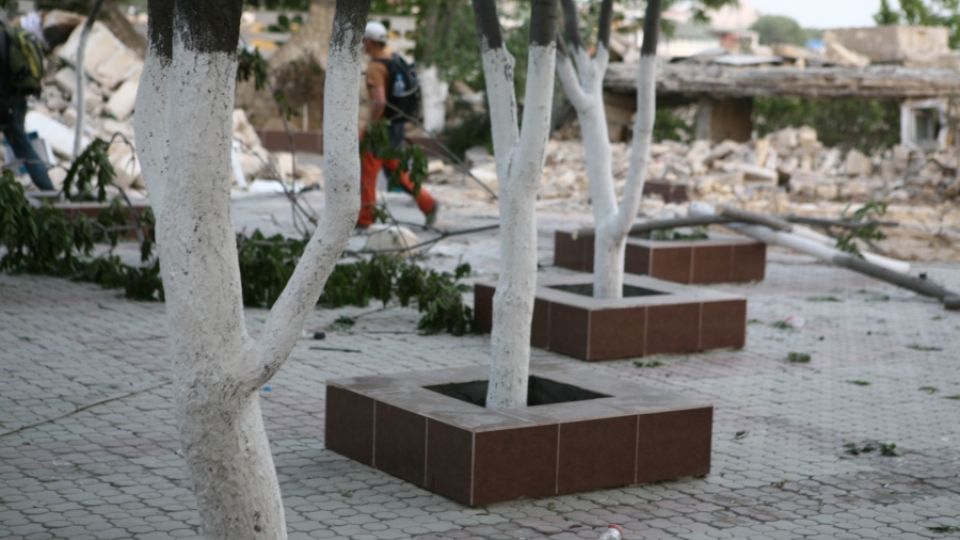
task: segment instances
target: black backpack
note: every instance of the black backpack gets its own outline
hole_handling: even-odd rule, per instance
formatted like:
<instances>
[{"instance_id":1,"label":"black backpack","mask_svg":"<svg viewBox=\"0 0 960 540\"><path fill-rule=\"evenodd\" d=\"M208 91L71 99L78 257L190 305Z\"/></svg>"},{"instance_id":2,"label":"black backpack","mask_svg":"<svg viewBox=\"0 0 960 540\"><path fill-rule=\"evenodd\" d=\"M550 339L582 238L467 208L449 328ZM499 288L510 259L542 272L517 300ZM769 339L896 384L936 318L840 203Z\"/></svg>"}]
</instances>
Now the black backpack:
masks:
<instances>
[{"instance_id":1,"label":"black backpack","mask_svg":"<svg viewBox=\"0 0 960 540\"><path fill-rule=\"evenodd\" d=\"M0 74L7 81L0 81L3 87L0 91L17 95L40 95L44 73L44 63L45 59L43 47L35 37L27 31L19 28L9 27L0 22L0 31L4 34L0 40L0 47L6 47L0 54L0 59L5 65L0 66Z\"/></svg>"},{"instance_id":2,"label":"black backpack","mask_svg":"<svg viewBox=\"0 0 960 540\"><path fill-rule=\"evenodd\" d=\"M387 86L385 90L387 97L387 106L384 116L388 120L399 118L409 120L418 118L420 110L421 90L414 66L408 63L398 54L394 53L390 59L376 59L388 67Z\"/></svg>"}]
</instances>

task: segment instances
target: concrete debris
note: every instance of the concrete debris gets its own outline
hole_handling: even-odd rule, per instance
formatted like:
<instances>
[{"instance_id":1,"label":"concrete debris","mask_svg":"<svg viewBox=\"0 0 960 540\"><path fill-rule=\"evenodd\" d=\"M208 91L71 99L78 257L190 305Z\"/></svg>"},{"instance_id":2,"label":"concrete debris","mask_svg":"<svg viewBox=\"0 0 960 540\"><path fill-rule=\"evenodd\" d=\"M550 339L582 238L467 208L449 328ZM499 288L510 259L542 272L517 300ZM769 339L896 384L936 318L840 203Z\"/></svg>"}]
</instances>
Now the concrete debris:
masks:
<instances>
[{"instance_id":1,"label":"concrete debris","mask_svg":"<svg viewBox=\"0 0 960 540\"><path fill-rule=\"evenodd\" d=\"M108 140L119 134L110 146L109 158L117 173L117 184L127 189L145 189L140 168L133 145L135 138L132 125L136 99L143 63L139 56L110 32L106 25L97 22L91 30L84 61L87 77L84 95L85 118L83 147L97 138ZM64 67L49 73L40 98L31 103L26 122L28 132L36 131L53 153L52 170L67 169L72 161L77 93L76 56L83 20L64 16L54 21L60 29L70 29L69 37L63 45L55 48L51 53ZM290 170L285 176L278 158L265 149L257 133L242 110L236 110L233 119L235 142L231 164L239 167L228 172L240 189L249 189L246 183L256 178L296 180L298 186L322 185L322 170L314 165L298 164L295 176Z\"/></svg>"},{"instance_id":2,"label":"concrete debris","mask_svg":"<svg viewBox=\"0 0 960 540\"><path fill-rule=\"evenodd\" d=\"M870 65L871 61L868 57L850 50L838 42L827 41L824 56L827 60L843 67L854 67L861 68Z\"/></svg>"},{"instance_id":3,"label":"concrete debris","mask_svg":"<svg viewBox=\"0 0 960 540\"><path fill-rule=\"evenodd\" d=\"M372 234L368 236L364 249L368 251L379 252L384 252L407 255L413 255L417 250L412 248L420 243L419 239L413 231L406 227L398 225L389 226L385 225L374 225Z\"/></svg>"},{"instance_id":4,"label":"concrete debris","mask_svg":"<svg viewBox=\"0 0 960 540\"><path fill-rule=\"evenodd\" d=\"M132 115L139 85L138 79L132 79L124 82L114 94L109 99L107 103L105 112L115 119L120 121L127 120Z\"/></svg>"},{"instance_id":5,"label":"concrete debris","mask_svg":"<svg viewBox=\"0 0 960 540\"><path fill-rule=\"evenodd\" d=\"M138 56L118 39L101 23L97 22L93 25L87 42L87 46L84 57L84 67L89 77L95 80L102 86L111 90L116 88L125 81L132 79L138 79L143 67L143 63ZM84 26L78 26L73 32L67 42L58 51L59 58L76 69L77 50Z\"/></svg>"},{"instance_id":6,"label":"concrete debris","mask_svg":"<svg viewBox=\"0 0 960 540\"><path fill-rule=\"evenodd\" d=\"M939 202L958 197L960 182L957 175L957 159L946 151L924 154L899 146L869 156L860 151L824 147L811 127L785 129L748 143L696 141L688 144L672 141L659 142L652 145L646 180L685 186L693 198L717 203L763 201L768 209L772 205L821 201L862 202L873 200L894 200L914 203ZM548 145L539 197L540 201L567 199L576 204L588 205L589 199L582 144L577 140L567 141L551 140ZM613 146L613 171L617 193L621 194L629 162L629 146L615 142ZM473 165L472 173L488 182L496 182L495 166L490 162ZM485 160L483 153L472 149L468 158L471 165ZM434 176L446 177L449 173L441 172Z\"/></svg>"}]
</instances>

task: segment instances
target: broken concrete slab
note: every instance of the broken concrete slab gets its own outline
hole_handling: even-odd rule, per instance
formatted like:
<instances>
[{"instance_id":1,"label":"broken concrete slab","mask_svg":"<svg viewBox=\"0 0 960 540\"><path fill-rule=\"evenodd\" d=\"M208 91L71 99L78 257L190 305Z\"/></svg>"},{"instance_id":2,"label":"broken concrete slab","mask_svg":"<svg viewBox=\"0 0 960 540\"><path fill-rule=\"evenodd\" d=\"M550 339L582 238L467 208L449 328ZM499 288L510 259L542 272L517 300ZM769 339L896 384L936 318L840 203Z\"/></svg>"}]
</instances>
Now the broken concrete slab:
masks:
<instances>
[{"instance_id":1,"label":"broken concrete slab","mask_svg":"<svg viewBox=\"0 0 960 540\"><path fill-rule=\"evenodd\" d=\"M42 113L35 111L29 111L26 116L25 125L27 132L36 132L57 155L68 158L72 157L75 139L74 130ZM82 143L84 147L90 142L89 138L84 137Z\"/></svg>"},{"instance_id":2,"label":"broken concrete slab","mask_svg":"<svg viewBox=\"0 0 960 540\"><path fill-rule=\"evenodd\" d=\"M138 79L131 79L124 82L119 88L109 99L104 111L115 119L120 121L127 120L133 112L139 85Z\"/></svg>"},{"instance_id":3,"label":"broken concrete slab","mask_svg":"<svg viewBox=\"0 0 960 540\"><path fill-rule=\"evenodd\" d=\"M138 78L144 64L136 54L120 42L102 23L96 22L92 28L88 39L84 57L84 67L88 75L98 83L108 89L114 89L127 80ZM74 30L66 44L58 51L58 56L76 69L77 57L77 51L83 26Z\"/></svg>"},{"instance_id":4,"label":"broken concrete slab","mask_svg":"<svg viewBox=\"0 0 960 540\"><path fill-rule=\"evenodd\" d=\"M848 154L844 162L844 171L846 175L854 177L869 176L873 171L873 163L865 154L853 148Z\"/></svg>"},{"instance_id":5,"label":"broken concrete slab","mask_svg":"<svg viewBox=\"0 0 960 540\"><path fill-rule=\"evenodd\" d=\"M912 59L936 57L950 52L949 41L950 32L946 27L926 26L890 26L832 29L824 32L824 39L828 47L833 43L865 58L869 61L884 63L900 63Z\"/></svg>"},{"instance_id":6,"label":"broken concrete slab","mask_svg":"<svg viewBox=\"0 0 960 540\"><path fill-rule=\"evenodd\" d=\"M390 253L406 255L413 255L417 250L411 249L418 245L420 241L418 237L413 231L406 227L398 225L375 225L373 228L374 232L368 236L364 250Z\"/></svg>"}]
</instances>

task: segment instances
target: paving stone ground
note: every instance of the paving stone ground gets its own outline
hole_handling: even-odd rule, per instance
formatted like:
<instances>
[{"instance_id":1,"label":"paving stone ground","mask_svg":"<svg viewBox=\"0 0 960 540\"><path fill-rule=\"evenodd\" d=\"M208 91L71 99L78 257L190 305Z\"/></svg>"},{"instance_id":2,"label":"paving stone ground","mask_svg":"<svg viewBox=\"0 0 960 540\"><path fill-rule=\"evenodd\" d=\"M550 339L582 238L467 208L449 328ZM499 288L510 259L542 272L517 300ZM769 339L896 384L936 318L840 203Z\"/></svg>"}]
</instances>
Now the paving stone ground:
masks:
<instances>
[{"instance_id":1,"label":"paving stone ground","mask_svg":"<svg viewBox=\"0 0 960 540\"><path fill-rule=\"evenodd\" d=\"M595 364L595 370L709 399L716 405L712 472L708 477L469 509L330 452L323 447L324 383L329 378L468 365L487 362L488 337L418 336L415 311L391 306L314 312L307 328L323 329L343 314L360 317L350 331L328 331L326 340L303 339L263 396L263 408L282 488L291 538L399 539L486 538L596 539L607 523L621 524L629 539L960 538L960 316L916 295L801 257L773 252L764 283L716 287L748 295L750 324L746 349L684 356L659 356L660 367L639 368L630 360ZM173 426L163 305L128 301L113 291L53 278L0 275L0 538L95 540L197 538L198 518ZM846 454L845 443L896 443L897 457ZM960 289L960 267L925 266L930 277ZM773 324L789 316L804 318L802 329L782 329ZM250 332L258 331L266 311L247 310ZM792 364L784 360L790 351L812 354L810 364ZM537 357L562 358L534 350Z\"/></svg>"}]
</instances>

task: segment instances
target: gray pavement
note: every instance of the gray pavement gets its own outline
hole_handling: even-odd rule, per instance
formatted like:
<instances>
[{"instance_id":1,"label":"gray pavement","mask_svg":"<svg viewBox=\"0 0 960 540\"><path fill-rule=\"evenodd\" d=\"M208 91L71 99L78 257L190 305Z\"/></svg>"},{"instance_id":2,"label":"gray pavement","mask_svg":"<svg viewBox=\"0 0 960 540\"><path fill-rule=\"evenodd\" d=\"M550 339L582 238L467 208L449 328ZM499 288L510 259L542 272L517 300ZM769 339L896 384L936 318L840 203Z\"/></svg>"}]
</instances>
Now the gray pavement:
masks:
<instances>
[{"instance_id":1,"label":"gray pavement","mask_svg":"<svg viewBox=\"0 0 960 540\"><path fill-rule=\"evenodd\" d=\"M283 491L291 538L512 538L593 539L608 523L622 524L631 538L784 538L960 538L960 316L912 294L800 257L774 251L763 284L716 287L749 296L749 337L745 350L657 357L660 367L642 368L627 360L597 364L595 370L712 400L716 407L712 473L703 478L469 509L327 451L323 442L324 382L330 378L487 363L488 337L417 336L414 310L378 306L314 312L307 328L324 329L342 314L360 317L349 331L328 331L326 340L303 339L263 396L266 420ZM125 301L116 291L50 278L0 275L0 539L196 538L198 519L172 421L163 305ZM437 248L430 261L445 267L466 256L486 275L495 256L494 233L472 241L458 240ZM893 443L901 456L848 455L844 444ZM960 267L929 266L930 276L960 289ZM782 329L773 324L789 316L804 318L802 329ZM257 333L266 311L247 310L250 332ZM784 360L790 351L812 354L810 364L792 364ZM549 244L541 247L542 263L549 264ZM471 222L456 220L457 227L490 220L482 216ZM550 217L540 238L550 237ZM535 350L537 357L562 358Z\"/></svg>"}]
</instances>

